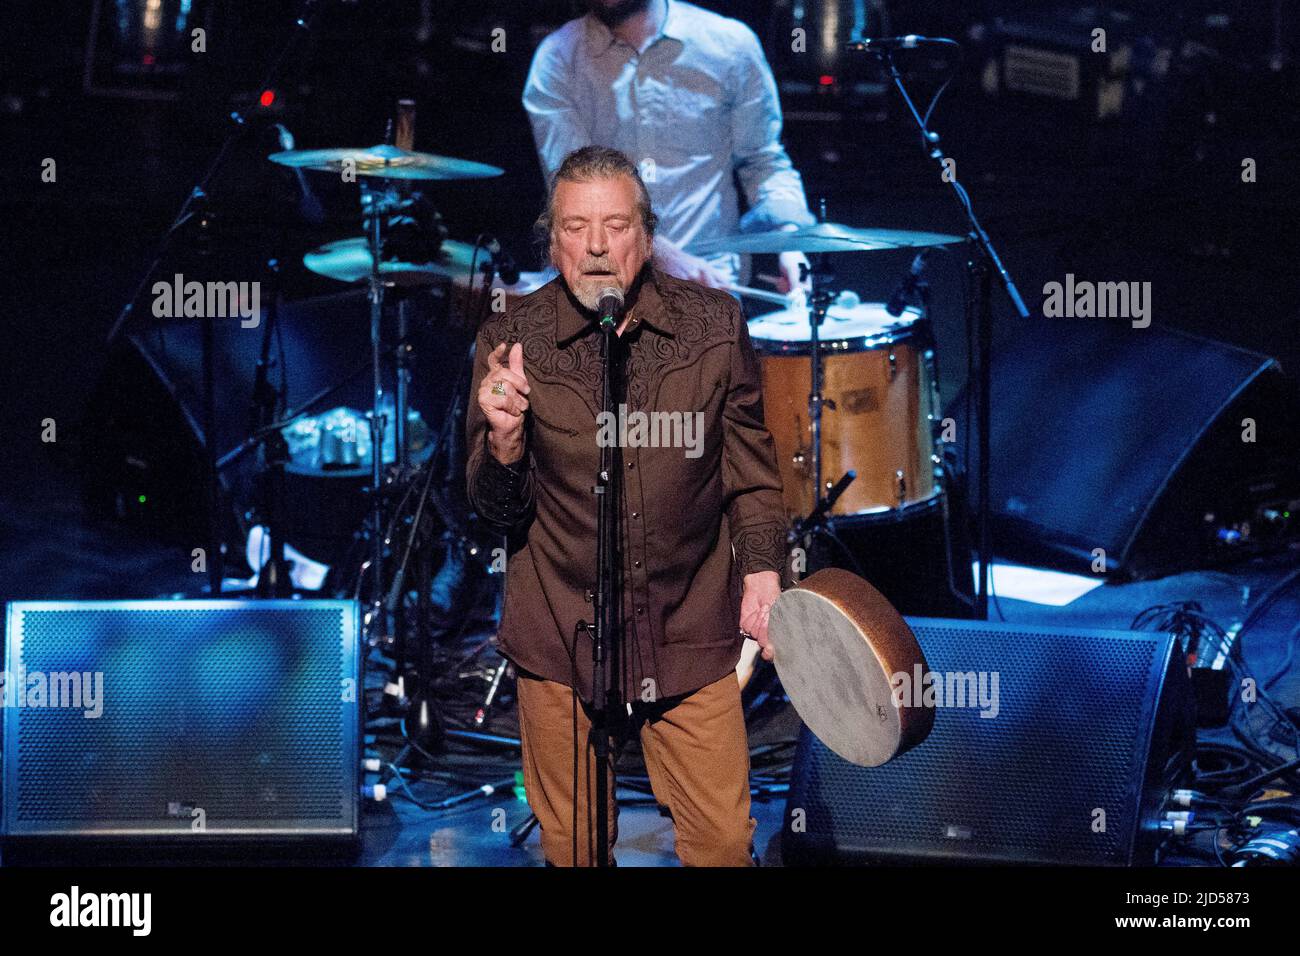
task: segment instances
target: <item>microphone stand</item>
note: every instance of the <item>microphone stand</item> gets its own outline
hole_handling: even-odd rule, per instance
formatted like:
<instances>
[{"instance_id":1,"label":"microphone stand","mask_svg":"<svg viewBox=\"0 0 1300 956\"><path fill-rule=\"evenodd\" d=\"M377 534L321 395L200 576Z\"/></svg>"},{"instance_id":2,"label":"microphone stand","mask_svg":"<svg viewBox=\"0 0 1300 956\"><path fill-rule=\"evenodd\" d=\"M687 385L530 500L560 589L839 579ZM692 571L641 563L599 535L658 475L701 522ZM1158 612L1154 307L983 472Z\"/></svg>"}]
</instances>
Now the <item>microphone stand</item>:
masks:
<instances>
[{"instance_id":1,"label":"microphone stand","mask_svg":"<svg viewBox=\"0 0 1300 956\"><path fill-rule=\"evenodd\" d=\"M205 314L201 327L202 357L202 402L204 471L209 522L207 546L209 587L209 597L220 597L224 572L218 511L220 494L214 435L215 412L213 355L214 349L213 318ZM203 219L211 183L225 164L235 145L247 130L247 117L237 110L230 112L231 128L215 156L199 180L186 196L175 218L162 237L147 268L118 315L106 338L106 346L111 346L129 322L137 302L159 268L184 224L195 218ZM294 29L288 41L275 59L259 89L263 90L275 87L281 74L303 35L311 30L316 14L316 0L305 0L294 20Z\"/></svg>"},{"instance_id":2,"label":"microphone stand","mask_svg":"<svg viewBox=\"0 0 1300 956\"><path fill-rule=\"evenodd\" d=\"M988 620L988 587L992 554L989 523L990 381L992 329L991 284L995 275L1021 319L1028 319L1030 314L1014 282L975 213L968 193L955 176L941 175L941 179L949 183L967 219L970 250L967 266L973 290L977 290L975 308L978 324L978 388L977 419L978 441L978 495L977 528L979 576L976 611L977 619ZM946 175L946 157L939 145L941 136L928 127L927 120L920 115L906 89L889 47L869 49L859 44L849 44L848 50L871 52L881 56L922 137L923 148Z\"/></svg>"},{"instance_id":3,"label":"microphone stand","mask_svg":"<svg viewBox=\"0 0 1300 956\"><path fill-rule=\"evenodd\" d=\"M621 479L616 442L601 445L597 478L593 490L597 500L597 559L593 637L593 700L590 735L594 755L596 834L596 867L607 867L610 847L608 813L611 797L608 786L610 759L609 738L612 714L619 716L622 705L622 683L616 669L621 642L621 585L618 579L620 564L618 526ZM606 415L616 414L616 394L620 389L620 360L615 318L611 315L601 318L601 353L603 369L602 408Z\"/></svg>"},{"instance_id":4,"label":"microphone stand","mask_svg":"<svg viewBox=\"0 0 1300 956\"><path fill-rule=\"evenodd\" d=\"M270 545L268 555L258 572L256 591L259 598L278 598L290 596L293 591L291 576L292 562L286 560L283 533L280 520L285 488L285 465L289 459L289 449L282 430L266 431L263 440L266 470L259 477L259 505ZM268 263L274 287L264 322L259 359L256 367L253 394L252 423L254 432L274 421L283 397L269 381L270 351L278 317L281 292L281 266L277 259L272 258Z\"/></svg>"}]
</instances>

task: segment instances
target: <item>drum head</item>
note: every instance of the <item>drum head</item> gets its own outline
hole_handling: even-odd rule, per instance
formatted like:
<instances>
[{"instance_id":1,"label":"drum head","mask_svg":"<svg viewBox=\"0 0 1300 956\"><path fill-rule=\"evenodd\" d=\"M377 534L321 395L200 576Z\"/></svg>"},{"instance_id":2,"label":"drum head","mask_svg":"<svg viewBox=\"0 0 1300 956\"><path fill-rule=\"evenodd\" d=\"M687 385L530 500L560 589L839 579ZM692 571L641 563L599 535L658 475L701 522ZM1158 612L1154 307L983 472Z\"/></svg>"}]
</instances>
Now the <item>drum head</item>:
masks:
<instances>
[{"instance_id":1,"label":"drum head","mask_svg":"<svg viewBox=\"0 0 1300 956\"><path fill-rule=\"evenodd\" d=\"M910 325L921 317L915 309L906 310L898 317L888 314L884 303L865 302L851 306L831 305L819 336L824 342L839 342L848 340L878 338L892 330ZM748 322L751 339L781 343L807 343L810 337L809 311L805 308L780 310L759 316Z\"/></svg>"},{"instance_id":2,"label":"drum head","mask_svg":"<svg viewBox=\"0 0 1300 956\"><path fill-rule=\"evenodd\" d=\"M799 716L818 739L845 760L863 767L877 767L925 739L933 723L933 709L896 706L892 681L899 672L912 676L915 664L928 671L918 643L902 618L868 582L841 569L824 569L782 594L772 609L768 630L778 675Z\"/></svg>"}]
</instances>

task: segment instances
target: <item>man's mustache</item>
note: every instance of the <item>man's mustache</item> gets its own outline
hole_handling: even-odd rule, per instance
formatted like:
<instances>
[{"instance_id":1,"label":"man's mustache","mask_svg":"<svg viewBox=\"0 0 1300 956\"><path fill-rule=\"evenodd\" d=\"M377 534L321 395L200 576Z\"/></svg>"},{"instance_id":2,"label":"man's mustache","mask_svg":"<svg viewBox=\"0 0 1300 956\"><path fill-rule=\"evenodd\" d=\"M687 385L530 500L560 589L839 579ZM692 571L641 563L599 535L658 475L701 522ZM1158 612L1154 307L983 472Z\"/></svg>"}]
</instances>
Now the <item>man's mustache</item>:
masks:
<instances>
[{"instance_id":1,"label":"man's mustache","mask_svg":"<svg viewBox=\"0 0 1300 956\"><path fill-rule=\"evenodd\" d=\"M579 266L579 270L584 273L600 271L604 272L615 273L616 271L614 264L606 259L584 259Z\"/></svg>"}]
</instances>

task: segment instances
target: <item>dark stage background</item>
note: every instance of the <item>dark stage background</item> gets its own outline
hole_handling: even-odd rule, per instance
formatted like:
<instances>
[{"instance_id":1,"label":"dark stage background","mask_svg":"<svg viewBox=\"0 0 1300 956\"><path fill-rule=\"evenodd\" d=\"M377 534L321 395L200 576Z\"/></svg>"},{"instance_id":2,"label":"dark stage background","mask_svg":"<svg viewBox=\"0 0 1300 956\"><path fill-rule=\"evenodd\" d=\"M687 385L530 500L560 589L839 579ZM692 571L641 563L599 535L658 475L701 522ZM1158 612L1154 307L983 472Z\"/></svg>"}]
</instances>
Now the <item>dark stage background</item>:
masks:
<instances>
[{"instance_id":1,"label":"dark stage background","mask_svg":"<svg viewBox=\"0 0 1300 956\"><path fill-rule=\"evenodd\" d=\"M501 179L434 185L430 191L455 239L494 233L526 268L537 264L529 230L544 190L519 92L540 36L575 13L573 3L364 1L319 4L317 26L296 47L270 108L257 106L260 78L292 29L294 3L276 2L196 3L191 22L207 24L207 52L178 54L186 69L171 74L112 59L101 26L114 4L14 3L0 45L0 225L3 229L4 407L17 448L0 459L9 534L44 556L8 561L0 594L74 596L56 582L77 544L78 478L88 437L81 424L103 399L93 391L109 358L104 339L171 218L225 137L232 107L248 115L247 129L209 191L216 219L211 248L222 278L266 279L263 262L278 257L289 302L341 290L297 265L304 250L359 231L353 191L329 177L309 177L325 216L320 224L305 223L294 177L264 159L280 147L272 123L291 129L299 148L380 143L399 96L417 100L416 149L493 163L506 171ZM1295 22L1266 3L1197 2L1116 4L898 2L866 5L868 32L948 35L965 42L964 60L933 118L989 232L1034 310L1045 283L1065 277L1152 282L1153 325L1195 333L1276 356L1294 382L1299 361L1300 271L1293 267L1298 200L1289 164L1299 132ZM961 213L922 152L897 99L866 59L804 59L789 53L792 3L712 0L704 5L745 20L761 37L782 89L787 147L803 176L811 204L825 198L830 219L848 224L963 232ZM989 63L1017 38L1084 47L1095 23L1123 58L1104 77L1120 94L1114 114L1098 121L1086 102L1098 79L1085 64L1081 103L987 89ZM962 256L935 256L931 272L942 398L950 400L963 386L967 363ZM836 258L841 284L881 301L910 261L904 252ZM466 330L450 330L423 352L427 380L442 381L452 369ZM1041 335L1040 318L1021 324L997 301L997 347ZM905 58L914 95L926 100L942 74L924 52ZM1106 374L1080 353L1075 387ZM218 394L218 405L245 414L247 394ZM57 442L39 441L45 419L57 422ZM47 157L57 163L56 182L41 181ZM1255 182L1243 182L1244 159L1255 160ZM497 28L504 29L505 51L491 49ZM160 88L173 92L171 99L140 98ZM163 276L184 266L183 257L163 265ZM151 318L139 307L130 329Z\"/></svg>"}]
</instances>

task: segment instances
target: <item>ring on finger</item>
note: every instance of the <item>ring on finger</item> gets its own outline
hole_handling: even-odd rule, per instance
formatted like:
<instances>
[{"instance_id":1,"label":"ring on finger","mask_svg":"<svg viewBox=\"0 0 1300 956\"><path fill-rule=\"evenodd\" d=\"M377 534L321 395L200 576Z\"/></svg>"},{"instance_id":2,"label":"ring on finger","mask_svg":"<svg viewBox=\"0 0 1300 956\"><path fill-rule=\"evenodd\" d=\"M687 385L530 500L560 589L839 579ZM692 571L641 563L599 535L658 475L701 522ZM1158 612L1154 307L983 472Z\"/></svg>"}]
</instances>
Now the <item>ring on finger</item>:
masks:
<instances>
[{"instance_id":1,"label":"ring on finger","mask_svg":"<svg viewBox=\"0 0 1300 956\"><path fill-rule=\"evenodd\" d=\"M506 395L506 386L504 381L495 381L491 388L491 392L496 395L501 396Z\"/></svg>"}]
</instances>

